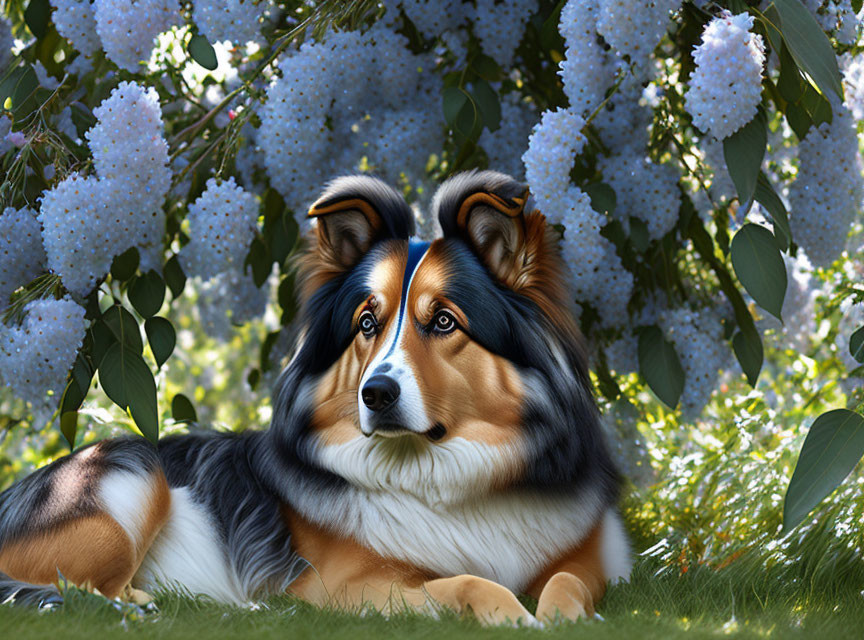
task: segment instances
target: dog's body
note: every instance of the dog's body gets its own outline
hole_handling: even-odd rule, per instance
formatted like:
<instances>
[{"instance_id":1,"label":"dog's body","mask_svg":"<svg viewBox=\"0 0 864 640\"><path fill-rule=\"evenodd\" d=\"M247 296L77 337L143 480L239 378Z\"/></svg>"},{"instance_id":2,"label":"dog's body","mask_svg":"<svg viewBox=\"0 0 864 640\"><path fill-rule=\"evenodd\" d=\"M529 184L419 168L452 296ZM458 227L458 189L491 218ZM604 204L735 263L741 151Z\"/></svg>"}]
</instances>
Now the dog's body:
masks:
<instances>
[{"instance_id":1,"label":"dog's body","mask_svg":"<svg viewBox=\"0 0 864 640\"><path fill-rule=\"evenodd\" d=\"M473 612L486 622L534 621L513 594L526 593L538 598L538 619L590 615L608 580L629 574L629 548L615 509L617 478L602 438L579 334L571 315L552 238L540 213L523 214L525 187L500 174L486 172L460 175L441 186L433 205L445 236L430 244L413 241L413 214L398 194L371 177L335 180L309 213L319 221L300 267L302 330L296 353L277 384L271 429L239 435L191 435L163 439L158 449L132 438L107 441L79 451L31 475L0 496L0 570L17 580L41 584L55 582L58 570L69 580L115 596L131 585L148 591L164 585L239 603L284 589L314 603L387 610L438 604Z\"/></svg>"}]
</instances>

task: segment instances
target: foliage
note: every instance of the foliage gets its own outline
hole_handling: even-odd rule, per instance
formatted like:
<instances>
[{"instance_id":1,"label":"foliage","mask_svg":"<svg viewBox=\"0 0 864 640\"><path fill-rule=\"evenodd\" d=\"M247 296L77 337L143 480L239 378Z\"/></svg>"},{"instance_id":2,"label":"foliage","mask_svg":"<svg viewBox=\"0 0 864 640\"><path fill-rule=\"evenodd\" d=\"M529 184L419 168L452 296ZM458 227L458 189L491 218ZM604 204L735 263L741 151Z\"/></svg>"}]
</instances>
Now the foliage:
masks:
<instances>
[{"instance_id":1,"label":"foliage","mask_svg":"<svg viewBox=\"0 0 864 640\"><path fill-rule=\"evenodd\" d=\"M851 448L819 481L807 480L816 433L847 428L829 409L860 420L864 305L861 207L864 188L858 149L864 103L859 21L833 2L723 0L651 3L610 0L459 2L292 1L228 2L233 19L222 23L213 1L181 7L164 0L119 4L109 0L7 0L2 7L16 41L13 56L0 33L0 167L4 231L41 226L42 243L21 243L0 262L1 356L21 349L33 304L78 304L87 323L84 338L52 353L49 372L34 357L14 361L47 381L20 392L22 377L7 379L0 400L0 486L67 449L124 428L155 438L199 424L239 430L267 424L268 393L296 330L293 263L304 242L305 208L327 179L345 171L374 171L399 186L417 207L420 233L434 234L435 222L422 217L434 184L457 171L488 166L526 174L536 203L560 233L601 399L625 469L634 480L627 509L665 565L684 572L697 565L718 568L746 555L764 563L791 564L815 549L852 562L862 501L859 475L807 520L806 513L850 472L857 458ZM795 503L798 542L782 536L782 498L809 424L819 426L805 445L789 496L796 498L801 481L812 498ZM728 32L746 38L735 64L724 65ZM731 76L753 103L741 108L728 94ZM112 16L140 25L124 34ZM211 233L213 223L224 218L226 234Z\"/></svg>"}]
</instances>

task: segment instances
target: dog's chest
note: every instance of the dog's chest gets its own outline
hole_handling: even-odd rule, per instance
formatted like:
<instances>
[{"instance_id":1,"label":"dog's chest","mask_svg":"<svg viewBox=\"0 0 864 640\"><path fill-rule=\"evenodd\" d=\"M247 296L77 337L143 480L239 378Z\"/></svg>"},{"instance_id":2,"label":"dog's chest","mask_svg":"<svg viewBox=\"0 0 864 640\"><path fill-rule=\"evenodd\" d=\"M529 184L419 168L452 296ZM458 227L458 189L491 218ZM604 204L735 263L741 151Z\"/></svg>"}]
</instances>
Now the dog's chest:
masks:
<instances>
[{"instance_id":1,"label":"dog's chest","mask_svg":"<svg viewBox=\"0 0 864 640\"><path fill-rule=\"evenodd\" d=\"M444 577L465 574L487 578L518 592L524 590L550 562L581 542L597 522L601 503L595 496L567 497L551 497L529 492L511 492L448 505L429 504L418 497L404 494L357 490L348 492L325 507L319 503L307 516L356 540L382 556L394 558Z\"/></svg>"}]
</instances>

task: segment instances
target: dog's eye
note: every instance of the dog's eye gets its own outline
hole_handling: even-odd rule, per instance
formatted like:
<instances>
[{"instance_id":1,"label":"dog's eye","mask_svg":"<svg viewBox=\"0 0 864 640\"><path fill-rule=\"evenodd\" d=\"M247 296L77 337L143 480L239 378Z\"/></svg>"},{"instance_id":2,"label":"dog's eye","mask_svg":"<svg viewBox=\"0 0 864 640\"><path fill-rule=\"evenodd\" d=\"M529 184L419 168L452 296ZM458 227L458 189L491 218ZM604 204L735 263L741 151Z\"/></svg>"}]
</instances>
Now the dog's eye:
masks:
<instances>
[{"instance_id":1,"label":"dog's eye","mask_svg":"<svg viewBox=\"0 0 864 640\"><path fill-rule=\"evenodd\" d=\"M370 310L365 310L358 319L358 325L361 332L366 338L370 338L376 335L378 331L378 322L374 315Z\"/></svg>"},{"instance_id":2,"label":"dog's eye","mask_svg":"<svg viewBox=\"0 0 864 640\"><path fill-rule=\"evenodd\" d=\"M433 319L433 331L438 334L446 334L452 332L457 326L456 320L452 313L446 310L439 310Z\"/></svg>"}]
</instances>

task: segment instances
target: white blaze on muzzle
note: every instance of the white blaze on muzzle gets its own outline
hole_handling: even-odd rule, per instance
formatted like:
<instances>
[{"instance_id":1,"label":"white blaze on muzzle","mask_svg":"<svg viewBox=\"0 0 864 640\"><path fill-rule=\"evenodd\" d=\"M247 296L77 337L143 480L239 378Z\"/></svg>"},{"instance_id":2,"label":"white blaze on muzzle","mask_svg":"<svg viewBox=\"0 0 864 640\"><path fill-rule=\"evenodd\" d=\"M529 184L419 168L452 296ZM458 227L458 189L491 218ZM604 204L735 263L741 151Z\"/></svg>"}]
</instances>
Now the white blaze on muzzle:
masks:
<instances>
[{"instance_id":1,"label":"white blaze on muzzle","mask_svg":"<svg viewBox=\"0 0 864 640\"><path fill-rule=\"evenodd\" d=\"M412 280L429 249L429 243L410 241L405 271L403 277L398 314L389 338L364 372L358 388L358 402L361 432L367 436L377 433L381 435L397 435L402 429L424 434L433 426L425 412L423 400L413 367L417 363L411 363L404 348L405 335L414 327L407 305ZM364 388L368 394L364 401Z\"/></svg>"}]
</instances>

